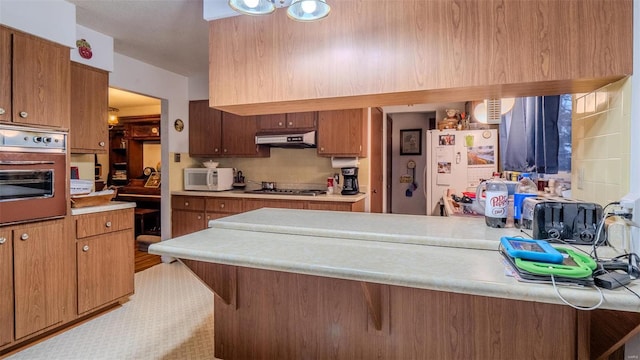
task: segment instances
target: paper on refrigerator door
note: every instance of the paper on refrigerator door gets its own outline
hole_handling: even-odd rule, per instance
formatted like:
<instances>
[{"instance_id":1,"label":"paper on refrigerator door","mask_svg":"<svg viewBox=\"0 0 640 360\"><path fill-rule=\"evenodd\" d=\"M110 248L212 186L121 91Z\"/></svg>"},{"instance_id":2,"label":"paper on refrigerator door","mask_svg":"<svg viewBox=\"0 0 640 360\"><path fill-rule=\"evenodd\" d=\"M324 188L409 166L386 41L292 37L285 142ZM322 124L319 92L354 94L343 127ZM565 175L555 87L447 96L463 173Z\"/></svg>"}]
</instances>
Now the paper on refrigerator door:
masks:
<instances>
[{"instance_id":1,"label":"paper on refrigerator door","mask_svg":"<svg viewBox=\"0 0 640 360\"><path fill-rule=\"evenodd\" d=\"M439 146L435 148L435 155L437 166L436 185L450 185L452 178L451 174L453 159L454 161L454 147L450 146Z\"/></svg>"}]
</instances>

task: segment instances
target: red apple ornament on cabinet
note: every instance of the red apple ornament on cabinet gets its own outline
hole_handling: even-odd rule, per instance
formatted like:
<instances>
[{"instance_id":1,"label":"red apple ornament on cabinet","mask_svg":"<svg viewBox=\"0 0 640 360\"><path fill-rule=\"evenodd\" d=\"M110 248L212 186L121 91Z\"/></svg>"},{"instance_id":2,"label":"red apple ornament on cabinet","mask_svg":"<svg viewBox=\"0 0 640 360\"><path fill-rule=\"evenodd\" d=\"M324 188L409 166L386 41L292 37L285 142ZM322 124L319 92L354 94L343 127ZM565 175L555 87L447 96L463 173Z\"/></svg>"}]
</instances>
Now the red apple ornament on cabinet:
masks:
<instances>
[{"instance_id":1,"label":"red apple ornament on cabinet","mask_svg":"<svg viewBox=\"0 0 640 360\"><path fill-rule=\"evenodd\" d=\"M81 57L85 59L91 59L92 57L92 53L90 44L84 39L81 39L76 41L76 45L78 49L78 51Z\"/></svg>"}]
</instances>

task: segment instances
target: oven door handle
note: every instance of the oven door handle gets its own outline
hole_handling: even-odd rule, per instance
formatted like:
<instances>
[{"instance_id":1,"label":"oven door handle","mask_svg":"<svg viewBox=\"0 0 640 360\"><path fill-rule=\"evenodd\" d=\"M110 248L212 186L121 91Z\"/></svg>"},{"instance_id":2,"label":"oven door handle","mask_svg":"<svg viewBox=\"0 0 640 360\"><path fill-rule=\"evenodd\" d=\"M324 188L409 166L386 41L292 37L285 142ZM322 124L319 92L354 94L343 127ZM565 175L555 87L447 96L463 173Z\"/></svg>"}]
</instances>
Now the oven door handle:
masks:
<instances>
[{"instance_id":1,"label":"oven door handle","mask_svg":"<svg viewBox=\"0 0 640 360\"><path fill-rule=\"evenodd\" d=\"M0 165L15 165L20 166L39 165L50 164L54 164L54 162L52 161L0 161Z\"/></svg>"}]
</instances>

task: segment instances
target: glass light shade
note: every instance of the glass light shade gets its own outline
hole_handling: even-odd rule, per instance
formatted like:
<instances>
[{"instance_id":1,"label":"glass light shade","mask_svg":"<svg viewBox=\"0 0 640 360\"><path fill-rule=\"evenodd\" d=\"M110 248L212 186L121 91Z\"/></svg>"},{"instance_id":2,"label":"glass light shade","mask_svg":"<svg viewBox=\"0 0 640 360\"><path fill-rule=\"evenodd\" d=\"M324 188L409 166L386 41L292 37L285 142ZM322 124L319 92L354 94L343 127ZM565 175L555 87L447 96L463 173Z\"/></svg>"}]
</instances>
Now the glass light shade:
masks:
<instances>
[{"instance_id":1,"label":"glass light shade","mask_svg":"<svg viewBox=\"0 0 640 360\"><path fill-rule=\"evenodd\" d=\"M112 114L108 116L108 125L113 126L118 124L119 122L118 117L115 115Z\"/></svg>"},{"instance_id":2,"label":"glass light shade","mask_svg":"<svg viewBox=\"0 0 640 360\"><path fill-rule=\"evenodd\" d=\"M321 19L325 17L329 14L330 10L330 6L326 4L325 0L294 0L287 10L288 16L293 19L299 21L313 21Z\"/></svg>"},{"instance_id":3,"label":"glass light shade","mask_svg":"<svg viewBox=\"0 0 640 360\"><path fill-rule=\"evenodd\" d=\"M273 1L269 0L229 0L229 6L236 11L244 14L253 15L262 15L269 14L275 11L276 7Z\"/></svg>"}]
</instances>

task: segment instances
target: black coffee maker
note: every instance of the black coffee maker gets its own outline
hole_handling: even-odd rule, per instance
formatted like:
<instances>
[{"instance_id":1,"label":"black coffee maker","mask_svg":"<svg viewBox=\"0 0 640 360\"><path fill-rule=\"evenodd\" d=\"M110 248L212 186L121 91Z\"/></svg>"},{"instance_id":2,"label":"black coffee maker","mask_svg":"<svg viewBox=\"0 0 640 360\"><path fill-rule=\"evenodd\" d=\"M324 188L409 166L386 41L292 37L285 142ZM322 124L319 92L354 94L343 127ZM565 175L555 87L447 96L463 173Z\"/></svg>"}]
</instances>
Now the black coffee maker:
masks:
<instances>
[{"instance_id":1,"label":"black coffee maker","mask_svg":"<svg viewBox=\"0 0 640 360\"><path fill-rule=\"evenodd\" d=\"M344 180L344 184L341 193L343 195L354 195L359 193L358 181L357 177L358 173L358 167L342 167L341 170Z\"/></svg>"}]
</instances>

